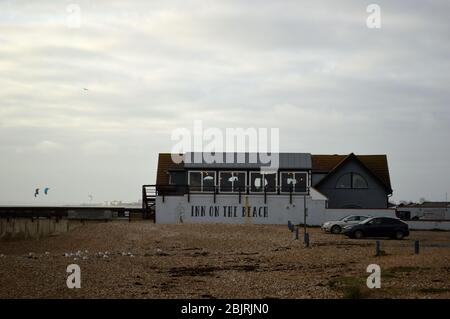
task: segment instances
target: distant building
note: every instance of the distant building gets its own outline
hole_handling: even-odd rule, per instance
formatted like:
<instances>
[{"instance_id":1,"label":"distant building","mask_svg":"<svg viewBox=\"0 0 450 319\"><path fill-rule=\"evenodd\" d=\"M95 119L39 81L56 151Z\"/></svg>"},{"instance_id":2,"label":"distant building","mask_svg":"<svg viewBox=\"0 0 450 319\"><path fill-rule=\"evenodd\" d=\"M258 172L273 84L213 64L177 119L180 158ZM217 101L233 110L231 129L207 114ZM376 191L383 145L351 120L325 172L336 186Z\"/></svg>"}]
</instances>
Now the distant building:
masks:
<instances>
[{"instance_id":1,"label":"distant building","mask_svg":"<svg viewBox=\"0 0 450 319\"><path fill-rule=\"evenodd\" d=\"M398 217L405 220L450 220L450 202L438 202L426 201L422 203L399 204L396 209Z\"/></svg>"},{"instance_id":2,"label":"distant building","mask_svg":"<svg viewBox=\"0 0 450 319\"><path fill-rule=\"evenodd\" d=\"M275 224L285 223L289 220L298 223L302 222L307 208L307 215L318 220L325 217L325 208L351 209L367 209L380 210L388 208L388 199L392 192L386 155L313 155L306 153L278 153L279 164L275 170L269 170L264 161L253 153L223 153L220 161L205 161L202 153L191 153L181 154L182 162L174 162L170 153L159 154L157 177L155 188L155 219L157 223L192 222L200 221L205 222L235 223L244 222ZM199 155L200 161L192 160L195 155Z\"/></svg>"}]
</instances>

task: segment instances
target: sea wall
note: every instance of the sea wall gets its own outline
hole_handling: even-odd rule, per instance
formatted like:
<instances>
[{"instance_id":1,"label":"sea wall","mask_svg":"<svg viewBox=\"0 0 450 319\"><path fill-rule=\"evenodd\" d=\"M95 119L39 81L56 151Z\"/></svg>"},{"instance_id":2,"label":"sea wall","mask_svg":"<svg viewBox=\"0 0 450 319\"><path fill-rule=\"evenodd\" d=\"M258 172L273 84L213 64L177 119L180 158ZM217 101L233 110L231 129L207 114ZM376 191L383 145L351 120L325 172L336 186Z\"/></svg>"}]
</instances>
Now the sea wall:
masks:
<instances>
[{"instance_id":1,"label":"sea wall","mask_svg":"<svg viewBox=\"0 0 450 319\"><path fill-rule=\"evenodd\" d=\"M81 221L74 221L66 219L48 218L0 218L0 240L21 239L38 239L47 236L65 233L83 224Z\"/></svg>"}]
</instances>

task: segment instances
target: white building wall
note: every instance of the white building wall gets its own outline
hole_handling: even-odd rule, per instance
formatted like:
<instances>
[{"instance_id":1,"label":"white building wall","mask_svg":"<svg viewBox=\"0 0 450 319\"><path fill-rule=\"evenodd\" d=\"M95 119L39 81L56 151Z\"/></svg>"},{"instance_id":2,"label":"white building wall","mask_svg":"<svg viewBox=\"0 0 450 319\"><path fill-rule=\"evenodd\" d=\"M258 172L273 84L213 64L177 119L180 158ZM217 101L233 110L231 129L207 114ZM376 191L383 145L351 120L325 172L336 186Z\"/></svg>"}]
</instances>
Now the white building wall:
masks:
<instances>
[{"instance_id":1,"label":"white building wall","mask_svg":"<svg viewBox=\"0 0 450 319\"><path fill-rule=\"evenodd\" d=\"M189 203L186 196L165 196L164 201L160 195L156 199L156 223L164 224L185 223L223 223L240 224L244 223L257 224L285 224L289 221L295 224L301 224L304 220L304 197L300 195L294 195L290 205L289 195L267 195L267 202L264 203L264 195L248 195L248 205L250 209L250 215L243 213L249 209L246 209L246 195L242 195L241 205L237 195L216 195L216 203L213 203L213 194L191 194ZM364 215L376 217L384 216L395 217L395 210L391 209L326 209L326 199L312 194L313 197L306 196L307 218L307 224L313 226L320 226L326 221L339 219L349 215Z\"/></svg>"},{"instance_id":2,"label":"white building wall","mask_svg":"<svg viewBox=\"0 0 450 319\"><path fill-rule=\"evenodd\" d=\"M408 221L406 222L411 230L450 230L450 221L448 220L446 221Z\"/></svg>"},{"instance_id":3,"label":"white building wall","mask_svg":"<svg viewBox=\"0 0 450 319\"><path fill-rule=\"evenodd\" d=\"M289 195L267 195L267 203L265 204L263 195L248 195L248 204L252 213L243 215L247 203L244 194L240 205L238 195L216 195L216 203L213 202L213 194L191 194L189 204L186 196L165 196L164 203L161 196L156 197L156 224L196 223L259 224L285 224L289 221L295 224L302 224L304 219L304 203L303 196L293 196L292 204L289 204ZM306 196L307 216L307 224L313 226L320 226L326 221L339 219L349 215L363 215L375 217L396 217L395 209L326 209L326 199L312 194L312 198ZM425 230L439 229L444 230L450 230L450 221L408 221L410 229ZM203 209L204 214L195 214ZM256 216L252 215L256 208Z\"/></svg>"},{"instance_id":4,"label":"white building wall","mask_svg":"<svg viewBox=\"0 0 450 319\"><path fill-rule=\"evenodd\" d=\"M289 221L296 224L303 222L304 216L304 197L301 195L293 195L291 205L289 199L289 195L267 195L267 200L264 204L264 195L249 195L246 201L246 195L242 195L242 199L240 204L238 195L216 195L216 203L213 203L213 194L191 194L189 203L186 196L165 196L164 201L160 195L156 199L156 213L155 222L163 224L184 223L226 223L241 224L245 223L256 224L285 224ZM306 197L307 206L310 212L317 212L321 213L325 208L326 200L314 200L310 197ZM248 209L250 209L250 214L247 214Z\"/></svg>"}]
</instances>

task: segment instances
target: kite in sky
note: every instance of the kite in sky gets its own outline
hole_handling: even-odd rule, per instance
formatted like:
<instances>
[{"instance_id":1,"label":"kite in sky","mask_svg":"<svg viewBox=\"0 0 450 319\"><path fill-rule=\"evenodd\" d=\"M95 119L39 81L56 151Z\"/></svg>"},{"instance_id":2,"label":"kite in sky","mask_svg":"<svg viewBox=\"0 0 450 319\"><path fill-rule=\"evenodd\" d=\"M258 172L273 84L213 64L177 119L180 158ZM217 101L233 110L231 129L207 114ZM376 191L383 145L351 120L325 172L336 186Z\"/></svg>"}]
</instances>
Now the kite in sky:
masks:
<instances>
[{"instance_id":1,"label":"kite in sky","mask_svg":"<svg viewBox=\"0 0 450 319\"><path fill-rule=\"evenodd\" d=\"M39 194L40 188L36 188L35 190L34 197L36 198ZM48 193L50 189L51 188L48 187L44 188L44 194L47 195L48 195Z\"/></svg>"}]
</instances>

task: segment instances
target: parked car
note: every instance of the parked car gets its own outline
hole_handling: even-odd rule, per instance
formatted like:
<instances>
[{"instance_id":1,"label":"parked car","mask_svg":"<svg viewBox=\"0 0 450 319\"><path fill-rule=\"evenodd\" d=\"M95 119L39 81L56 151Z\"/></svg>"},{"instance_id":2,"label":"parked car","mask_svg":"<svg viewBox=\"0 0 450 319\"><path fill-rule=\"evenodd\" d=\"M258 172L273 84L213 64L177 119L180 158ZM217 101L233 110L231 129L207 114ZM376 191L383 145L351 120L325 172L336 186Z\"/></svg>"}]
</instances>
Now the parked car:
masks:
<instances>
[{"instance_id":1,"label":"parked car","mask_svg":"<svg viewBox=\"0 0 450 319\"><path fill-rule=\"evenodd\" d=\"M343 229L343 234L344 234L351 238L376 237L388 237L400 240L409 235L409 225L397 218L387 217L372 217L358 224L345 226Z\"/></svg>"},{"instance_id":2,"label":"parked car","mask_svg":"<svg viewBox=\"0 0 450 319\"><path fill-rule=\"evenodd\" d=\"M352 215L341 218L340 220L334 221L328 221L323 224L321 228L326 232L330 232L334 234L339 234L345 226L352 225L359 223L364 220L365 220L370 217L368 216L356 215Z\"/></svg>"}]
</instances>

